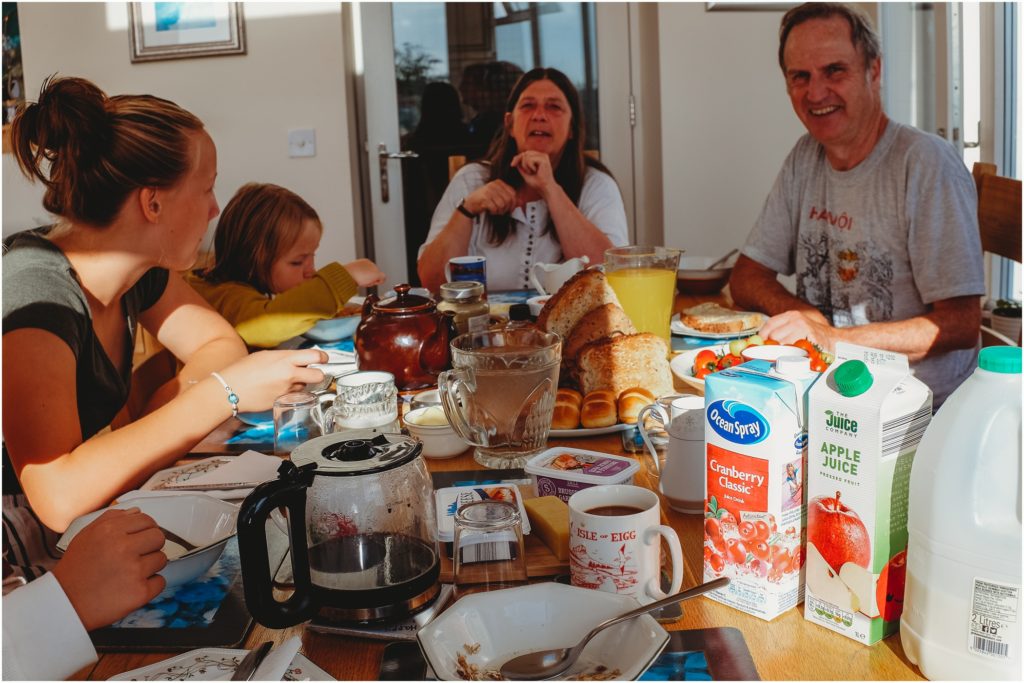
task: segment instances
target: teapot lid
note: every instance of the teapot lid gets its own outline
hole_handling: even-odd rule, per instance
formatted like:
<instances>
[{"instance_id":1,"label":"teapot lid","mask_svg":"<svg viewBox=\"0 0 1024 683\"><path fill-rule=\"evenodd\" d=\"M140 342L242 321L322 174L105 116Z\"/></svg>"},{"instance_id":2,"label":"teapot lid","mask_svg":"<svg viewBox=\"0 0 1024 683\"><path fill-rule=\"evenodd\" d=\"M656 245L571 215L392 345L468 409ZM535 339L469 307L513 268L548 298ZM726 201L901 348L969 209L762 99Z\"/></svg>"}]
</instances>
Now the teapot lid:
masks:
<instances>
[{"instance_id":1,"label":"teapot lid","mask_svg":"<svg viewBox=\"0 0 1024 683\"><path fill-rule=\"evenodd\" d=\"M351 476L378 473L404 465L419 456L423 446L418 440L401 434L385 433L356 429L317 437L297 446L291 453L291 461L297 468L315 462L316 473L334 476Z\"/></svg>"},{"instance_id":2,"label":"teapot lid","mask_svg":"<svg viewBox=\"0 0 1024 683\"><path fill-rule=\"evenodd\" d=\"M388 314L402 314L427 312L435 310L435 304L432 299L415 294L410 293L411 286L407 284L400 284L395 286L396 295L382 300L373 304L373 311Z\"/></svg>"}]
</instances>

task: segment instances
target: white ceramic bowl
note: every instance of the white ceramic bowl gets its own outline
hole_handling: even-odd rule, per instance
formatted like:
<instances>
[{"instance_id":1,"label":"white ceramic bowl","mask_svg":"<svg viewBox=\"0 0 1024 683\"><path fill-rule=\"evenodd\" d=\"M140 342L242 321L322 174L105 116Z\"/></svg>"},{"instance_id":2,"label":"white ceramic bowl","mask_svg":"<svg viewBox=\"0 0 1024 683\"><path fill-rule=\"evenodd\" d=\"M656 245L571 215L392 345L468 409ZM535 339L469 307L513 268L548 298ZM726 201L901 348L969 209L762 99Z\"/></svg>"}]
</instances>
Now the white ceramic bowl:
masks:
<instances>
[{"instance_id":1,"label":"white ceramic bowl","mask_svg":"<svg viewBox=\"0 0 1024 683\"><path fill-rule=\"evenodd\" d=\"M227 542L236 532L236 520L239 507L205 494L196 493L138 497L110 507L117 509L138 508L156 521L159 525L204 549L193 554L175 559L183 553L180 545L168 543L164 547L164 552L168 554L169 562L159 573L164 576L168 587L186 583L205 573L221 555ZM105 508L82 516L73 521L56 545L59 550L65 551L73 538L87 525L103 513Z\"/></svg>"},{"instance_id":2,"label":"white ceramic bowl","mask_svg":"<svg viewBox=\"0 0 1024 683\"><path fill-rule=\"evenodd\" d=\"M638 604L633 598L551 582L546 582L515 588L468 595L460 599L417 633L417 639L425 656L439 680L460 680L457 658L462 654L468 663L478 666L480 673L497 669L511 658L532 651L574 645L592 628L602 621L635 608ZM587 646L578 661L561 678L576 679L603 666L615 674L615 680L634 680L641 676L668 643L669 635L648 613L600 632Z\"/></svg>"},{"instance_id":3,"label":"white ceramic bowl","mask_svg":"<svg viewBox=\"0 0 1024 683\"><path fill-rule=\"evenodd\" d=\"M410 434L423 443L423 456L430 458L442 459L454 457L462 453L468 448L468 444L457 434L452 426L445 420L444 424L437 425L419 424L418 421L423 420L425 416L439 414L444 420L444 411L438 406L426 406L410 410L404 417L405 424Z\"/></svg>"},{"instance_id":4,"label":"white ceramic bowl","mask_svg":"<svg viewBox=\"0 0 1024 683\"><path fill-rule=\"evenodd\" d=\"M741 351L741 355L745 361L756 360L766 360L772 362L776 361L782 357L807 357L808 355L805 350L795 346L771 344L773 345L752 345L748 346Z\"/></svg>"},{"instance_id":5,"label":"white ceramic bowl","mask_svg":"<svg viewBox=\"0 0 1024 683\"><path fill-rule=\"evenodd\" d=\"M526 302L528 305L530 313L533 317L537 317L544 306L551 297L551 295L542 295L540 296L536 296L529 298Z\"/></svg>"}]
</instances>

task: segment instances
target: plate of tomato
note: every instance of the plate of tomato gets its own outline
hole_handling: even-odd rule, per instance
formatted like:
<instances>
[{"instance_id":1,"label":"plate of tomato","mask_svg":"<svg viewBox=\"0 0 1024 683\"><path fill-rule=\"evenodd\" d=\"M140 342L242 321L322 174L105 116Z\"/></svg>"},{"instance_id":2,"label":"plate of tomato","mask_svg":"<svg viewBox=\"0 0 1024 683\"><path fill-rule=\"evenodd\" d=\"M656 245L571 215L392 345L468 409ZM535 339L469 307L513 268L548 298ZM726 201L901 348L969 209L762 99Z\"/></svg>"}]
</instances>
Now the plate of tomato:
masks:
<instances>
[{"instance_id":1,"label":"plate of tomato","mask_svg":"<svg viewBox=\"0 0 1024 683\"><path fill-rule=\"evenodd\" d=\"M689 350L676 355L670 362L670 367L674 375L686 384L703 391L705 377L710 374L746 362L742 355L743 350L750 345L775 345L779 343L772 339L763 340L758 334L748 338ZM811 369L817 372L823 372L832 361L832 355L822 351L809 340L802 339L792 345L805 350L809 356Z\"/></svg>"}]
</instances>

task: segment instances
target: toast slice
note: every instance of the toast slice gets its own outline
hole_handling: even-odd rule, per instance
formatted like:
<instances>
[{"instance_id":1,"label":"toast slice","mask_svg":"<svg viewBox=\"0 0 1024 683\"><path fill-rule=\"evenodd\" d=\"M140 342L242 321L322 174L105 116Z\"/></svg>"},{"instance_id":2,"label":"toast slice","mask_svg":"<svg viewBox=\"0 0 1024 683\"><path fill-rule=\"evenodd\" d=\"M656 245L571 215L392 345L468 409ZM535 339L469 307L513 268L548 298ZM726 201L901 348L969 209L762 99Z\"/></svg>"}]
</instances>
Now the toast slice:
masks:
<instances>
[{"instance_id":1,"label":"toast slice","mask_svg":"<svg viewBox=\"0 0 1024 683\"><path fill-rule=\"evenodd\" d=\"M630 319L619 305L615 303L607 303L590 311L580 319L565 338L562 349L563 359L568 360L575 359L582 347L586 344L605 337L609 337L618 334L635 334L637 331Z\"/></svg>"},{"instance_id":2,"label":"toast slice","mask_svg":"<svg viewBox=\"0 0 1024 683\"><path fill-rule=\"evenodd\" d=\"M721 306L716 303L703 303L683 310L680 317L682 324L700 332L719 333L738 332L760 326L766 318L762 313L754 312L735 311Z\"/></svg>"},{"instance_id":3,"label":"toast slice","mask_svg":"<svg viewBox=\"0 0 1024 683\"><path fill-rule=\"evenodd\" d=\"M673 393L673 384L668 358L668 347L662 338L649 332L629 335L621 335L600 339L584 346L577 357L575 369L579 386L584 395L599 389L610 389L616 397L626 389L634 387L643 387L656 396L663 396Z\"/></svg>"},{"instance_id":4,"label":"toast slice","mask_svg":"<svg viewBox=\"0 0 1024 683\"><path fill-rule=\"evenodd\" d=\"M538 315L537 324L543 330L556 333L565 340L577 323L589 312L608 303L619 304L617 297L607 281L604 273L596 269L585 269L572 277L550 298Z\"/></svg>"}]
</instances>

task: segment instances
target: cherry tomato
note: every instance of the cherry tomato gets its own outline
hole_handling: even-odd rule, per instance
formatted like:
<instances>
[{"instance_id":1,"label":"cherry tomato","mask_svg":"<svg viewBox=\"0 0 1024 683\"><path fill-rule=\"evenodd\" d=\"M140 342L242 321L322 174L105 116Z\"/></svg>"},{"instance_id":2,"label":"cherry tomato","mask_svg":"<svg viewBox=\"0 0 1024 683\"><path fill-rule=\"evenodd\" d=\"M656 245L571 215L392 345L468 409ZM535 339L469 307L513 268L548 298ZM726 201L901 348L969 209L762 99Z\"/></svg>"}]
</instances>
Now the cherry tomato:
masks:
<instances>
[{"instance_id":1,"label":"cherry tomato","mask_svg":"<svg viewBox=\"0 0 1024 683\"><path fill-rule=\"evenodd\" d=\"M780 341L770 338L768 338L764 340L764 345L780 345Z\"/></svg>"},{"instance_id":2,"label":"cherry tomato","mask_svg":"<svg viewBox=\"0 0 1024 683\"><path fill-rule=\"evenodd\" d=\"M712 368L704 367L695 367L694 372L694 378L701 380L705 379L707 375L711 374L717 371L717 368L711 367Z\"/></svg>"},{"instance_id":3,"label":"cherry tomato","mask_svg":"<svg viewBox=\"0 0 1024 683\"><path fill-rule=\"evenodd\" d=\"M711 365L712 366L716 365L718 358L712 350L708 349L702 349L697 355L694 360L694 368Z\"/></svg>"},{"instance_id":4,"label":"cherry tomato","mask_svg":"<svg viewBox=\"0 0 1024 683\"><path fill-rule=\"evenodd\" d=\"M717 366L718 370L722 370L743 363L743 359L739 356L732 354L726 354L718 359Z\"/></svg>"},{"instance_id":5,"label":"cherry tomato","mask_svg":"<svg viewBox=\"0 0 1024 683\"><path fill-rule=\"evenodd\" d=\"M798 348L805 350L810 358L814 359L820 357L817 347L808 339L804 338L796 341L792 345Z\"/></svg>"},{"instance_id":6,"label":"cherry tomato","mask_svg":"<svg viewBox=\"0 0 1024 683\"><path fill-rule=\"evenodd\" d=\"M826 371L829 365L819 356L816 355L811 357L810 362L810 368L812 371L821 373Z\"/></svg>"}]
</instances>

